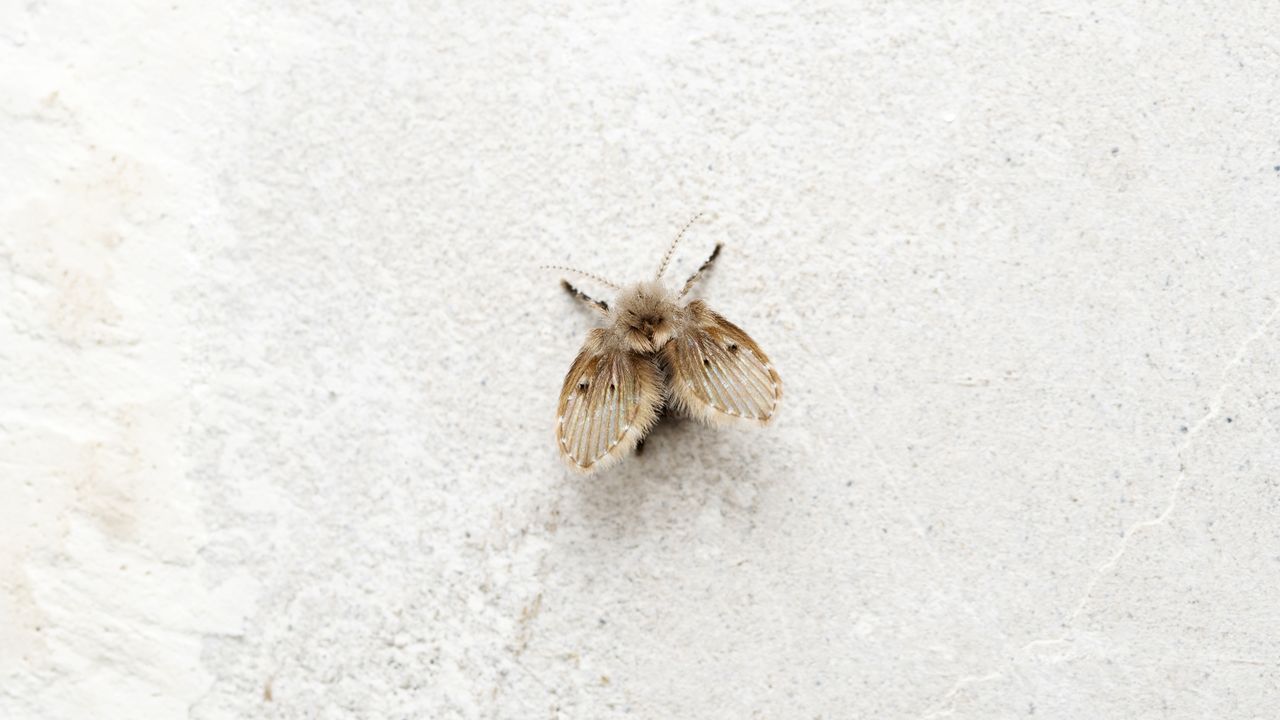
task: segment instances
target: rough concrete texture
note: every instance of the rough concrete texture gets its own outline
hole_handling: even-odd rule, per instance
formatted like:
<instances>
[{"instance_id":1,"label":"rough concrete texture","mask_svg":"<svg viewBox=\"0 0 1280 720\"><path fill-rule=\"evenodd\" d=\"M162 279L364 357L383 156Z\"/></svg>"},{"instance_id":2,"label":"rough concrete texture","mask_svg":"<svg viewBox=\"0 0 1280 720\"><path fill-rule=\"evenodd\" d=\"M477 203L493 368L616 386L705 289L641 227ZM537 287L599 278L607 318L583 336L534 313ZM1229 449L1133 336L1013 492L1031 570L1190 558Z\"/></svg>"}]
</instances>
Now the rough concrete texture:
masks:
<instances>
[{"instance_id":1,"label":"rough concrete texture","mask_svg":"<svg viewBox=\"0 0 1280 720\"><path fill-rule=\"evenodd\" d=\"M280 2L6 3L0 17L0 718L1273 718L1280 703L1280 100L1280 4L1041 1L1025 3L635 4ZM758 339L780 369L787 391L777 423L759 433L664 424L638 459L586 480L564 470L551 443L560 380L593 318L563 295L542 264L569 263L626 281L650 274L677 227L704 209L675 260L680 276L719 240L728 248L700 295Z\"/></svg>"}]
</instances>

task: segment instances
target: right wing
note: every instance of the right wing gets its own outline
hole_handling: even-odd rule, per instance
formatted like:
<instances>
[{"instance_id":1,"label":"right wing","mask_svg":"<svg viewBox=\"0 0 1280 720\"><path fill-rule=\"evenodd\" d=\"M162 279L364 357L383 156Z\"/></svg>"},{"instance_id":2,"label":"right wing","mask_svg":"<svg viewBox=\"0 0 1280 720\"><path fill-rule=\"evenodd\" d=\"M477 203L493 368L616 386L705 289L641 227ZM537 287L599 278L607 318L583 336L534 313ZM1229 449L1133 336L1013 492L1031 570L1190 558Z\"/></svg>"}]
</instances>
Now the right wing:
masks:
<instances>
[{"instance_id":1,"label":"right wing","mask_svg":"<svg viewBox=\"0 0 1280 720\"><path fill-rule=\"evenodd\" d=\"M588 473L611 464L630 452L656 421L663 397L662 376L651 358L622 350L605 348L606 330L597 328L591 332L566 376L559 400L557 427L557 445L563 459L576 471Z\"/></svg>"},{"instance_id":2,"label":"right wing","mask_svg":"<svg viewBox=\"0 0 1280 720\"><path fill-rule=\"evenodd\" d=\"M762 425L769 423L776 411L781 395L781 380L769 359L752 338L735 325L705 306L700 299L687 305L688 324L684 331L672 338L662 349L663 359L671 374L670 390L674 404L695 417L710 423L742 421Z\"/></svg>"}]
</instances>

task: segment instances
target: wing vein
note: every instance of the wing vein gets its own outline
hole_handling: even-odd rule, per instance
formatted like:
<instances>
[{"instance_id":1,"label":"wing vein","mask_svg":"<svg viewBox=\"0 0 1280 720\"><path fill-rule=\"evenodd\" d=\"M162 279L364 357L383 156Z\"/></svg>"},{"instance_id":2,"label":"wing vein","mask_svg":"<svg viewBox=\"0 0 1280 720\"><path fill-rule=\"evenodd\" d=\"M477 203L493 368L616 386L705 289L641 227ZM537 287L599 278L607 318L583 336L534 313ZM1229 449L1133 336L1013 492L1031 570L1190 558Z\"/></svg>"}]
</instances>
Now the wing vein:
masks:
<instances>
[{"instance_id":1,"label":"wing vein","mask_svg":"<svg viewBox=\"0 0 1280 720\"><path fill-rule=\"evenodd\" d=\"M733 362L728 353L717 344L713 344L715 356L712 366L717 372L727 391L732 394L740 415L746 416L753 405L746 387L742 384L742 380L736 373Z\"/></svg>"},{"instance_id":2,"label":"wing vein","mask_svg":"<svg viewBox=\"0 0 1280 720\"><path fill-rule=\"evenodd\" d=\"M724 396L732 407L731 411L735 414L741 414L745 411L746 407L736 390L728 381L721 368L719 362L711 362L707 367L714 375Z\"/></svg>"},{"instance_id":3,"label":"wing vein","mask_svg":"<svg viewBox=\"0 0 1280 720\"><path fill-rule=\"evenodd\" d=\"M762 417L769 411L772 392L762 382L757 374L756 367L753 363L754 355L750 358L746 357L748 351L742 350L735 358L734 368L741 377L744 384L752 394L757 406L757 415Z\"/></svg>"},{"instance_id":4,"label":"wing vein","mask_svg":"<svg viewBox=\"0 0 1280 720\"><path fill-rule=\"evenodd\" d=\"M739 365L731 358L727 358L724 368L725 375L732 378L734 388L740 395L750 411L749 417L753 419L759 414L759 400L755 389L749 382Z\"/></svg>"},{"instance_id":5,"label":"wing vein","mask_svg":"<svg viewBox=\"0 0 1280 720\"><path fill-rule=\"evenodd\" d=\"M589 429L590 403L588 394L590 387L585 391L579 391L578 397L580 406L577 435L577 456L576 460L579 465L585 467L589 464L588 459L588 453L586 437Z\"/></svg>"},{"instance_id":6,"label":"wing vein","mask_svg":"<svg viewBox=\"0 0 1280 720\"><path fill-rule=\"evenodd\" d=\"M597 376L597 383L593 390L593 401L592 432L590 443L593 463L601 457L600 446L604 433L603 424L605 405L605 398L607 394L606 376L608 367L601 369Z\"/></svg>"}]
</instances>

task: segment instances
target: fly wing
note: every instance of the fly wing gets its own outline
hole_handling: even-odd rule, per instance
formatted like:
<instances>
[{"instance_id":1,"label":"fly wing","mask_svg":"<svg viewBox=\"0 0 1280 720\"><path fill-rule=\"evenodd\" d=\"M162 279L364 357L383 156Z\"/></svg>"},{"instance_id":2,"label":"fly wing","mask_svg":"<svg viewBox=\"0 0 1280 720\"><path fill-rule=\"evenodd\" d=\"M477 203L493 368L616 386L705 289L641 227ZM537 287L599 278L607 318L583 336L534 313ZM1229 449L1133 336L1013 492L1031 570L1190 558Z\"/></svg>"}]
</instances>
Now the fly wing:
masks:
<instances>
[{"instance_id":1,"label":"fly wing","mask_svg":"<svg viewBox=\"0 0 1280 720\"><path fill-rule=\"evenodd\" d=\"M676 405L695 417L708 422L747 421L765 425L773 418L781 395L781 381L766 355L744 331L707 307L701 300L690 303L686 308L689 322L685 331L672 338L663 348L663 358L670 373L670 390Z\"/></svg>"},{"instance_id":2,"label":"fly wing","mask_svg":"<svg viewBox=\"0 0 1280 720\"><path fill-rule=\"evenodd\" d=\"M613 463L630 452L656 421L663 395L661 374L652 359L638 354L606 347L604 329L592 331L566 376L559 400L557 428L557 444L562 458L576 471L588 473Z\"/></svg>"}]
</instances>

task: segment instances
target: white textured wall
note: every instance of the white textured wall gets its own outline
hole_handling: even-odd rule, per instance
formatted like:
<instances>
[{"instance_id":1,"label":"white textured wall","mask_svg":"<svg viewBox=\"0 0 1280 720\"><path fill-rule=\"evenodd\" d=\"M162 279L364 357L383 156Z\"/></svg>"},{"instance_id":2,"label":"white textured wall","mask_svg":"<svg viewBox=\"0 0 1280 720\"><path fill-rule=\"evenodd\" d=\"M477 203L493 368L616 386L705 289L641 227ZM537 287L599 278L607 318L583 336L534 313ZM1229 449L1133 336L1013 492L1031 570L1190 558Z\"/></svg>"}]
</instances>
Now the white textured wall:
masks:
<instances>
[{"instance_id":1,"label":"white textured wall","mask_svg":"<svg viewBox=\"0 0 1280 720\"><path fill-rule=\"evenodd\" d=\"M0 718L69 718L1273 718L1280 701L1280 207L1280 7L1274 3L923 3L582 5L402 2L11 2L0 5ZM602 477L581 480L560 468L550 436L558 383L591 321L537 265L567 261L626 281L649 273L677 227L698 209L714 216L693 229L676 263L686 273L717 239L728 248L703 294L771 353L788 389L777 424L754 434L676 423L657 430L644 456Z\"/></svg>"}]
</instances>

